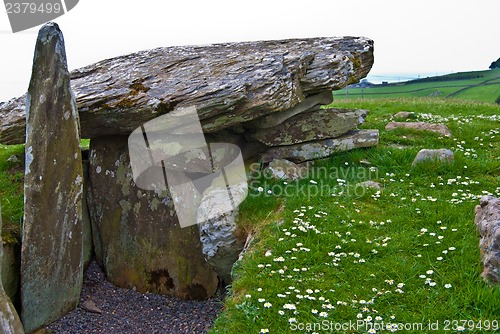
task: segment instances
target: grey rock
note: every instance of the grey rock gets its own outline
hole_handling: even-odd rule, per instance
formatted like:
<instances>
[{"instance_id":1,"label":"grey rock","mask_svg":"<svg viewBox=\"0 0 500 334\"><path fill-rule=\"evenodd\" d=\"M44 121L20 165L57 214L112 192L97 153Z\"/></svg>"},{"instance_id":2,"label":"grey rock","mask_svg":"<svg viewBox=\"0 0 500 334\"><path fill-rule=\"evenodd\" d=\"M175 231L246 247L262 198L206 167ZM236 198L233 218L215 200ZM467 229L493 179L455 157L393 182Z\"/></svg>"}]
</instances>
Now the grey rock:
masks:
<instances>
[{"instance_id":1,"label":"grey rock","mask_svg":"<svg viewBox=\"0 0 500 334\"><path fill-rule=\"evenodd\" d=\"M314 141L306 143L287 146L275 147L269 149L262 157L262 161L267 162L271 161L274 159L286 159L296 163L317 159L324 158L334 154L337 152L351 150L357 148L370 147L378 145L379 139L379 130L354 130L338 138Z\"/></svg>"},{"instance_id":2,"label":"grey rock","mask_svg":"<svg viewBox=\"0 0 500 334\"><path fill-rule=\"evenodd\" d=\"M89 299L89 300L84 301L80 306L83 310L93 313L100 314L102 314L102 310L95 304L95 302Z\"/></svg>"},{"instance_id":3,"label":"grey rock","mask_svg":"<svg viewBox=\"0 0 500 334\"><path fill-rule=\"evenodd\" d=\"M88 266L92 258L93 252L93 247L92 224L89 211L89 207L87 199L89 190L89 184L90 184L88 175L89 173L89 160L82 160L82 169L84 182L83 185L82 208L82 219L83 225L82 229L83 237L83 259L84 271Z\"/></svg>"},{"instance_id":4,"label":"grey rock","mask_svg":"<svg viewBox=\"0 0 500 334\"><path fill-rule=\"evenodd\" d=\"M82 137L89 138L114 134L128 134L145 122L171 111L176 107L196 106L205 132L209 133L235 126L274 113L281 113L293 108L308 97L327 91L339 89L358 81L367 75L373 64L373 41L362 37L331 37L323 38L299 39L160 48L139 52L102 61L74 71L71 75L72 87L75 93L81 122ZM22 143L24 138L25 96L0 104L0 143Z\"/></svg>"},{"instance_id":5,"label":"grey rock","mask_svg":"<svg viewBox=\"0 0 500 334\"><path fill-rule=\"evenodd\" d=\"M356 185L357 186L366 188L381 189L382 187L380 183L375 181L369 180L367 181L361 182Z\"/></svg>"},{"instance_id":6,"label":"grey rock","mask_svg":"<svg viewBox=\"0 0 500 334\"><path fill-rule=\"evenodd\" d=\"M452 135L451 132L447 126L443 124L436 124L421 122L391 122L386 125L385 130L393 130L399 128L412 129L422 131L428 131L437 133L448 137Z\"/></svg>"},{"instance_id":7,"label":"grey rock","mask_svg":"<svg viewBox=\"0 0 500 334\"><path fill-rule=\"evenodd\" d=\"M237 228L238 206L246 196L247 192L247 183L241 183L232 186L228 189L217 186L207 188L204 192L198 211L200 238L203 248L203 253L207 261L215 270L223 281L227 284L231 282L231 272L232 268L243 248L244 242L238 239L236 234ZM227 200L228 190L231 192L232 196L231 202Z\"/></svg>"},{"instance_id":8,"label":"grey rock","mask_svg":"<svg viewBox=\"0 0 500 334\"><path fill-rule=\"evenodd\" d=\"M180 227L172 198L167 190L149 191L140 189L134 182L128 151L128 136L109 136L92 139L90 145L90 160L89 171L90 187L88 197L90 203L94 242L98 261L103 267L110 282L120 287L137 289L137 291L176 296L183 299L206 299L212 297L217 290L218 280L216 272L205 262L197 226ZM193 202L199 201L193 197Z\"/></svg>"},{"instance_id":9,"label":"grey rock","mask_svg":"<svg viewBox=\"0 0 500 334\"><path fill-rule=\"evenodd\" d=\"M289 145L308 142L315 140L334 138L338 137L354 129L359 125L364 123L365 119L368 114L368 110L340 109L322 109L314 111L301 113L288 119L282 123L271 128L262 129L251 135L254 139L270 147L278 146Z\"/></svg>"},{"instance_id":10,"label":"grey rock","mask_svg":"<svg viewBox=\"0 0 500 334\"><path fill-rule=\"evenodd\" d=\"M475 223L480 236L479 247L480 245L481 260L484 266L483 271L481 275L485 281L491 284L500 284L500 199L490 196L483 196L480 201L480 205L476 206L475 211Z\"/></svg>"},{"instance_id":11,"label":"grey rock","mask_svg":"<svg viewBox=\"0 0 500 334\"><path fill-rule=\"evenodd\" d=\"M265 169L265 173L271 177L278 180L297 180L306 176L308 171L306 166L300 166L292 162L285 159L273 159Z\"/></svg>"},{"instance_id":12,"label":"grey rock","mask_svg":"<svg viewBox=\"0 0 500 334\"><path fill-rule=\"evenodd\" d=\"M2 280L0 280L0 333L5 334L23 334L24 332L21 322L16 310L13 305L10 299L5 292L2 284ZM3 262L3 242L0 234L0 262ZM0 209L0 231L2 230L1 207ZM0 276L4 277L3 276L2 269L4 269L0 267Z\"/></svg>"},{"instance_id":13,"label":"grey rock","mask_svg":"<svg viewBox=\"0 0 500 334\"><path fill-rule=\"evenodd\" d=\"M424 149L420 150L414 159L412 163L413 166L425 161L439 161L443 163L450 162L454 159L454 154L451 150L442 148L444 149Z\"/></svg>"},{"instance_id":14,"label":"grey rock","mask_svg":"<svg viewBox=\"0 0 500 334\"><path fill-rule=\"evenodd\" d=\"M21 250L20 244L11 242L7 243L5 241L3 244L3 256L1 260L1 283L3 287L5 292L11 301L16 301L18 297L20 278L20 268Z\"/></svg>"},{"instance_id":15,"label":"grey rock","mask_svg":"<svg viewBox=\"0 0 500 334\"><path fill-rule=\"evenodd\" d=\"M271 128L276 126L282 123L288 119L300 113L313 110L319 110L319 106L329 104L333 102L333 95L331 91L326 91L315 95L309 96L299 103L294 107L288 110L282 112L276 113L261 117L253 121L246 123L245 126L261 129Z\"/></svg>"},{"instance_id":16,"label":"grey rock","mask_svg":"<svg viewBox=\"0 0 500 334\"><path fill-rule=\"evenodd\" d=\"M33 68L27 99L28 118L27 123L25 181L25 198L21 269L21 294L22 312L21 316L25 330L31 332L57 319L76 307L78 303L83 279L82 246L82 208L83 178L77 110L74 96L71 91L69 73L67 67L63 36L56 23L48 23L40 29L36 45Z\"/></svg>"},{"instance_id":17,"label":"grey rock","mask_svg":"<svg viewBox=\"0 0 500 334\"><path fill-rule=\"evenodd\" d=\"M415 115L415 113L406 111L401 111L397 113L392 116L397 119L409 119L414 117Z\"/></svg>"},{"instance_id":18,"label":"grey rock","mask_svg":"<svg viewBox=\"0 0 500 334\"><path fill-rule=\"evenodd\" d=\"M19 158L15 155L11 155L7 160L9 162L15 163L19 162Z\"/></svg>"}]
</instances>

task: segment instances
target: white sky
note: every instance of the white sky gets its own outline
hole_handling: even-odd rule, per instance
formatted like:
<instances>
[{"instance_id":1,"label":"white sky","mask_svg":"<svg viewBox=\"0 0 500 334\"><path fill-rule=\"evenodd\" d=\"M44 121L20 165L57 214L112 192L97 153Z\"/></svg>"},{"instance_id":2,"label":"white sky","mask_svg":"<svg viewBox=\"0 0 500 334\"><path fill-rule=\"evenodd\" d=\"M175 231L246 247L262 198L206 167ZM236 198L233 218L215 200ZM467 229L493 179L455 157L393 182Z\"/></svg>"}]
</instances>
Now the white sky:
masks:
<instances>
[{"instance_id":1,"label":"white sky","mask_svg":"<svg viewBox=\"0 0 500 334\"><path fill-rule=\"evenodd\" d=\"M500 0L405 0L329 0L325 1L267 0L237 1L218 0L204 1L167 1L81 0L73 10L55 20L60 26L65 37L69 69L81 67L104 59L132 52L162 46L200 44L220 42L331 36L365 36L375 40L375 64L369 75L387 75L393 73L443 73L487 69L490 63L500 57L500 18ZM12 35L6 12L1 9L0 18L0 102L25 93L27 89L31 73L32 60L38 27Z\"/></svg>"}]
</instances>

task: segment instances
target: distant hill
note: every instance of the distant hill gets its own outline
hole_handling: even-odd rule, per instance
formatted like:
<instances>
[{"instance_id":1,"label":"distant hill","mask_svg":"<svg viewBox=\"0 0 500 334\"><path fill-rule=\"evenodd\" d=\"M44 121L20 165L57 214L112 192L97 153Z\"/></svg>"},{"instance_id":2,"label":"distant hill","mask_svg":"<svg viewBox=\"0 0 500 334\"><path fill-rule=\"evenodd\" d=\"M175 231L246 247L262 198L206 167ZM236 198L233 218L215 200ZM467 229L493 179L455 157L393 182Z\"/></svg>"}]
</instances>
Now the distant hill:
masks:
<instances>
[{"instance_id":1,"label":"distant hill","mask_svg":"<svg viewBox=\"0 0 500 334\"><path fill-rule=\"evenodd\" d=\"M346 89L333 92L335 99L380 98L419 97L453 98L476 101L495 103L500 98L500 68L496 68L491 70L481 71L462 72L438 76L418 79L404 82L379 84L362 87L351 86Z\"/></svg>"}]
</instances>

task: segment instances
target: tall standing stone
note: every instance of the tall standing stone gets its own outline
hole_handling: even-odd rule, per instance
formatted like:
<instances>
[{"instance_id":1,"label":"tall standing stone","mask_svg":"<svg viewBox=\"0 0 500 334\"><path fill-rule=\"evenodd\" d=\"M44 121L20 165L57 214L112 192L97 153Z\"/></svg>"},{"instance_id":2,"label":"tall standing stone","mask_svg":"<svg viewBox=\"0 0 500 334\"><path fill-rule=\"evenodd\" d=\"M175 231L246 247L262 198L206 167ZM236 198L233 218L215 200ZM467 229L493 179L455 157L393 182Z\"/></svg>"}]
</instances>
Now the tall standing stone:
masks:
<instances>
[{"instance_id":1,"label":"tall standing stone","mask_svg":"<svg viewBox=\"0 0 500 334\"><path fill-rule=\"evenodd\" d=\"M75 98L71 90L63 36L57 24L49 22L40 29L37 40L31 79L27 97L26 165L25 174L25 201L21 269L21 299L22 307L21 316L26 332L31 332L57 319L77 306L83 279L82 250L82 205L83 183L82 160L79 145L80 136Z\"/></svg>"},{"instance_id":2,"label":"tall standing stone","mask_svg":"<svg viewBox=\"0 0 500 334\"><path fill-rule=\"evenodd\" d=\"M16 310L13 305L10 299L6 294L2 285L2 281L0 279L0 333L5 334L20 334L24 333L22 325ZM1 236L1 232L0 234L0 263L3 256L3 244ZM0 211L0 233L2 228L1 212Z\"/></svg>"}]
</instances>

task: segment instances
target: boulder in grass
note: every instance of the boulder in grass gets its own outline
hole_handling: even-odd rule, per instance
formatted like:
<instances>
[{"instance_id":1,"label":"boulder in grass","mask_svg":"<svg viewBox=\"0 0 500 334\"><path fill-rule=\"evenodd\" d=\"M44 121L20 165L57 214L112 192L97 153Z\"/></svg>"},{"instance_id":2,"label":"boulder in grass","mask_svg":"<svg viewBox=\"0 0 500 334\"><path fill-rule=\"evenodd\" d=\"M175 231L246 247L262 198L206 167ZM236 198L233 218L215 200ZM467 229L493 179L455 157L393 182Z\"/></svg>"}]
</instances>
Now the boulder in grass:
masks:
<instances>
[{"instance_id":1,"label":"boulder in grass","mask_svg":"<svg viewBox=\"0 0 500 334\"><path fill-rule=\"evenodd\" d=\"M450 162L454 160L454 154L451 150L442 148L444 149L423 149L419 151L414 160L412 164L414 166L420 163L428 161L438 161L442 163L446 163Z\"/></svg>"},{"instance_id":2,"label":"boulder in grass","mask_svg":"<svg viewBox=\"0 0 500 334\"><path fill-rule=\"evenodd\" d=\"M392 130L400 128L417 130L420 131L428 131L432 132L437 133L443 136L449 137L452 135L451 132L447 126L443 124L437 124L421 122L391 122L386 125L385 130Z\"/></svg>"}]
</instances>

